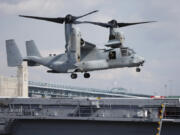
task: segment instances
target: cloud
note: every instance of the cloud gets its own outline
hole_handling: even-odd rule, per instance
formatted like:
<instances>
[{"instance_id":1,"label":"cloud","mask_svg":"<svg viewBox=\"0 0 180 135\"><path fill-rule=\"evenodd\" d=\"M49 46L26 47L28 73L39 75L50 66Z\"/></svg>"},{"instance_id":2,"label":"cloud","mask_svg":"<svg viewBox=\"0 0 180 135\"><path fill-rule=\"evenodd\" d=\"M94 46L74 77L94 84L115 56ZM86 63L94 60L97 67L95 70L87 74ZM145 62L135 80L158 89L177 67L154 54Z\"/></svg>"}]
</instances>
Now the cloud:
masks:
<instances>
[{"instance_id":1,"label":"cloud","mask_svg":"<svg viewBox=\"0 0 180 135\"><path fill-rule=\"evenodd\" d=\"M10 1L1 1L0 4L0 11L6 14L10 14L25 13L37 13L42 15L43 14L52 14L58 11L60 10L58 9L63 9L64 5L63 1L61 0L21 0L19 1L14 1L16 2Z\"/></svg>"},{"instance_id":2,"label":"cloud","mask_svg":"<svg viewBox=\"0 0 180 135\"><path fill-rule=\"evenodd\" d=\"M100 14L99 12L98 14L93 16L92 19L92 21L101 22L107 22L113 19L112 18L110 15Z\"/></svg>"},{"instance_id":3,"label":"cloud","mask_svg":"<svg viewBox=\"0 0 180 135\"><path fill-rule=\"evenodd\" d=\"M71 10L78 9L84 10L85 9L91 10L95 8L105 1L103 0L78 0L74 1L58 0L1 0L0 3L0 11L5 14L9 14L26 13L36 14L43 15L47 15L45 14L51 15L55 15L59 14L62 10L70 12Z\"/></svg>"},{"instance_id":4,"label":"cloud","mask_svg":"<svg viewBox=\"0 0 180 135\"><path fill-rule=\"evenodd\" d=\"M96 7L97 6L103 3L105 0L77 0L79 4L80 3L82 5L87 7L88 8Z\"/></svg>"}]
</instances>

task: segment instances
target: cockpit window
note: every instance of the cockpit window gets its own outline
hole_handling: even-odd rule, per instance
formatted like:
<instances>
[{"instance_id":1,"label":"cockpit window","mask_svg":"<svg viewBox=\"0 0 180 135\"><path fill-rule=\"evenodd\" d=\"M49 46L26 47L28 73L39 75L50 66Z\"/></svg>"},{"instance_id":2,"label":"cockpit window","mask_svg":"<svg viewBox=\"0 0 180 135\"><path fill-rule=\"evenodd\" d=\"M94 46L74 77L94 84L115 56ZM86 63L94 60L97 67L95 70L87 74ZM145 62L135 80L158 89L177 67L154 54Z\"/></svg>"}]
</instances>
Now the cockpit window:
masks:
<instances>
[{"instance_id":1,"label":"cockpit window","mask_svg":"<svg viewBox=\"0 0 180 135\"><path fill-rule=\"evenodd\" d=\"M121 48L121 52L122 56L127 56L127 48Z\"/></svg>"},{"instance_id":2,"label":"cockpit window","mask_svg":"<svg viewBox=\"0 0 180 135\"><path fill-rule=\"evenodd\" d=\"M125 48L121 48L121 52L122 56L129 56L135 53L134 52L132 49Z\"/></svg>"},{"instance_id":3,"label":"cockpit window","mask_svg":"<svg viewBox=\"0 0 180 135\"><path fill-rule=\"evenodd\" d=\"M134 50L132 49L127 49L132 53L130 54L135 54Z\"/></svg>"},{"instance_id":4,"label":"cockpit window","mask_svg":"<svg viewBox=\"0 0 180 135\"><path fill-rule=\"evenodd\" d=\"M131 52L129 50L127 54L129 57L131 54Z\"/></svg>"}]
</instances>

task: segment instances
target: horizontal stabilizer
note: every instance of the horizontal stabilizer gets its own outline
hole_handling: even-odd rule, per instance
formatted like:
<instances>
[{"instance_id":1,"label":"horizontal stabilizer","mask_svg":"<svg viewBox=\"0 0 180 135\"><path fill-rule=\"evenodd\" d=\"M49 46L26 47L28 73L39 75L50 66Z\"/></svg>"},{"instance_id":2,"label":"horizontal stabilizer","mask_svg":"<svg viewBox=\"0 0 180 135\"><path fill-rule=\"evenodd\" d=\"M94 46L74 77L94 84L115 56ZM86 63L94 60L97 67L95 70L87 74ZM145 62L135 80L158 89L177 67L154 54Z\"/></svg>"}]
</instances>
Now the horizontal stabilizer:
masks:
<instances>
[{"instance_id":1,"label":"horizontal stabilizer","mask_svg":"<svg viewBox=\"0 0 180 135\"><path fill-rule=\"evenodd\" d=\"M20 52L15 42L16 41L12 39L10 40L6 40L6 46L7 58L7 62L9 67L15 67L21 65L22 61L22 57Z\"/></svg>"}]
</instances>

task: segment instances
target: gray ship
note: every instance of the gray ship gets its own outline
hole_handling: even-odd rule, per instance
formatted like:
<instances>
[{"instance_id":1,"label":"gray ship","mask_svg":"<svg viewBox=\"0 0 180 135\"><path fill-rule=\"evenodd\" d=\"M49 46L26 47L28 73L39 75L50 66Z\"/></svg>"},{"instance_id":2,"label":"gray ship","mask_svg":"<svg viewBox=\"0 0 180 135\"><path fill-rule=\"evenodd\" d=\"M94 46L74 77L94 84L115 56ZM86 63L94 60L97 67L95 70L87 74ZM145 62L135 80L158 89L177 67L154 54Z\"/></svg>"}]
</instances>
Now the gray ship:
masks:
<instances>
[{"instance_id":1,"label":"gray ship","mask_svg":"<svg viewBox=\"0 0 180 135\"><path fill-rule=\"evenodd\" d=\"M43 98L0 98L0 134L25 135L98 135L143 135L180 135L180 99L150 99L146 98L142 99L132 98Z\"/></svg>"}]
</instances>

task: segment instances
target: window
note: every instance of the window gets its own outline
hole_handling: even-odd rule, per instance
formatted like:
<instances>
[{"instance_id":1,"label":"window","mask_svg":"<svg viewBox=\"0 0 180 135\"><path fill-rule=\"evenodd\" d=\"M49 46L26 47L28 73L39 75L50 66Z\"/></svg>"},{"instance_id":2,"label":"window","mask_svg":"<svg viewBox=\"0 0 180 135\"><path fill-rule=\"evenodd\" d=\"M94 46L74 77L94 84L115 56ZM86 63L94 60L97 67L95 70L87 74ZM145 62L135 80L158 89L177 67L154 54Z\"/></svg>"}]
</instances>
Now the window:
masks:
<instances>
[{"instance_id":1,"label":"window","mask_svg":"<svg viewBox=\"0 0 180 135\"><path fill-rule=\"evenodd\" d=\"M122 56L127 56L127 48L122 48L121 51Z\"/></svg>"},{"instance_id":2,"label":"window","mask_svg":"<svg viewBox=\"0 0 180 135\"><path fill-rule=\"evenodd\" d=\"M109 38L109 40L113 40L116 39L115 35L110 35Z\"/></svg>"},{"instance_id":3,"label":"window","mask_svg":"<svg viewBox=\"0 0 180 135\"><path fill-rule=\"evenodd\" d=\"M116 52L114 51L110 51L109 54L109 59L116 59Z\"/></svg>"}]
</instances>

